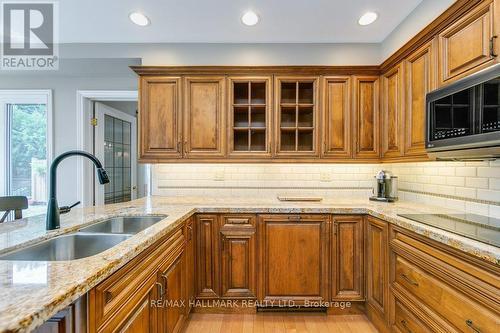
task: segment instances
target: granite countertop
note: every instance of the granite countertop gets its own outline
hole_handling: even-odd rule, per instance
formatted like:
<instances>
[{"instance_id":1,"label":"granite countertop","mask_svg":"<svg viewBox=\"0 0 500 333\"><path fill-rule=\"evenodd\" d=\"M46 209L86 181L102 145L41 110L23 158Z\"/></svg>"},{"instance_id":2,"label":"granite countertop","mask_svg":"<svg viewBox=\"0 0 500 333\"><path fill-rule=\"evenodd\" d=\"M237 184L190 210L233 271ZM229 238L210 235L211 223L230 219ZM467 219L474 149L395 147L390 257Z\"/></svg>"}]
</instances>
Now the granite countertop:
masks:
<instances>
[{"instance_id":1,"label":"granite countertop","mask_svg":"<svg viewBox=\"0 0 500 333\"><path fill-rule=\"evenodd\" d=\"M245 198L159 197L149 197L126 203L80 209L75 209L70 213L61 216L61 229L49 232L45 231L45 216L38 216L0 225L0 254L62 234L77 230L82 227L110 217L124 215L169 215L163 220L144 230L114 247L94 256L77 260L56 262L0 261L0 332L29 332L80 297L196 212L209 213L323 213L346 214L369 214L433 239L500 266L500 248L473 240L400 217L396 214L407 213L446 213L442 207L434 207L416 203L400 202L391 204L370 202L366 199L334 198L326 198L320 202L281 202L275 198Z\"/></svg>"}]
</instances>

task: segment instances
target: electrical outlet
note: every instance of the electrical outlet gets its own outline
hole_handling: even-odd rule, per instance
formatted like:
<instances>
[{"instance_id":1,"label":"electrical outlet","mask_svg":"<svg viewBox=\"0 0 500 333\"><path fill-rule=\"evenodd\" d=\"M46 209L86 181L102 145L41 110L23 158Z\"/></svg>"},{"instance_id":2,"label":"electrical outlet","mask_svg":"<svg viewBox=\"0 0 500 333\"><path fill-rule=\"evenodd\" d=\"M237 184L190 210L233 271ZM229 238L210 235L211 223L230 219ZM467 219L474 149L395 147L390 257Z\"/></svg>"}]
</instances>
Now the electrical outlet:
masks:
<instances>
[{"instance_id":1,"label":"electrical outlet","mask_svg":"<svg viewBox=\"0 0 500 333\"><path fill-rule=\"evenodd\" d=\"M224 181L225 177L224 171L216 171L214 175L214 180L217 181Z\"/></svg>"},{"instance_id":2,"label":"electrical outlet","mask_svg":"<svg viewBox=\"0 0 500 333\"><path fill-rule=\"evenodd\" d=\"M320 172L320 181L323 182L330 182L332 181L331 174L326 172L322 172L321 174Z\"/></svg>"}]
</instances>

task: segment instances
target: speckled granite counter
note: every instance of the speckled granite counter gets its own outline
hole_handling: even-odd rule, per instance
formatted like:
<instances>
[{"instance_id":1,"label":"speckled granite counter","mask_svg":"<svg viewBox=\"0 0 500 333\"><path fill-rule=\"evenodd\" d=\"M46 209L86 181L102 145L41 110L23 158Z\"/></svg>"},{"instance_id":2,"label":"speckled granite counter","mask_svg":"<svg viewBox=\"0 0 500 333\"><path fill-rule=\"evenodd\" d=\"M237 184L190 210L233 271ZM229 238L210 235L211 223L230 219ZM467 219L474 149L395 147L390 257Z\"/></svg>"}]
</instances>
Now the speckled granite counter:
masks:
<instances>
[{"instance_id":1,"label":"speckled granite counter","mask_svg":"<svg viewBox=\"0 0 500 333\"><path fill-rule=\"evenodd\" d=\"M406 202L399 202L394 204L374 203L364 199L334 198L326 198L321 202L281 202L274 198L229 198L211 199L196 197L177 197L173 198L152 197L121 204L81 209L77 209L62 217L60 230L49 232L45 231L44 215L0 225L0 254L61 234L77 230L83 226L117 215L169 215L165 219L114 247L94 256L78 260L54 262L0 261L0 332L29 332L83 295L177 225L196 212L215 213L323 213L346 214L369 214L418 233L493 263L500 265L500 248L482 243L397 216L398 213L447 213L441 208Z\"/></svg>"}]
</instances>

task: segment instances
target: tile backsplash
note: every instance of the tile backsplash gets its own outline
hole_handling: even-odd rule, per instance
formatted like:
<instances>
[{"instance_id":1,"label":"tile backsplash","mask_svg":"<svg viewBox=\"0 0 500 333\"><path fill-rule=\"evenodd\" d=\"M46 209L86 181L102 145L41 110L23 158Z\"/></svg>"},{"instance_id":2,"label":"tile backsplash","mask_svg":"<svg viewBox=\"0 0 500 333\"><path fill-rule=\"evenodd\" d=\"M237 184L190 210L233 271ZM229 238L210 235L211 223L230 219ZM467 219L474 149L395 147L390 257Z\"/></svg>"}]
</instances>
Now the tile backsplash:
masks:
<instances>
[{"instance_id":1,"label":"tile backsplash","mask_svg":"<svg viewBox=\"0 0 500 333\"><path fill-rule=\"evenodd\" d=\"M484 215L500 217L500 161L487 161L483 162L432 162L377 164L170 164L153 165L153 178L153 195L236 196L263 196L290 195L333 196L337 195L359 197L368 197L371 193L373 177L379 169L391 170L399 179L399 195L401 199L448 207Z\"/></svg>"}]
</instances>

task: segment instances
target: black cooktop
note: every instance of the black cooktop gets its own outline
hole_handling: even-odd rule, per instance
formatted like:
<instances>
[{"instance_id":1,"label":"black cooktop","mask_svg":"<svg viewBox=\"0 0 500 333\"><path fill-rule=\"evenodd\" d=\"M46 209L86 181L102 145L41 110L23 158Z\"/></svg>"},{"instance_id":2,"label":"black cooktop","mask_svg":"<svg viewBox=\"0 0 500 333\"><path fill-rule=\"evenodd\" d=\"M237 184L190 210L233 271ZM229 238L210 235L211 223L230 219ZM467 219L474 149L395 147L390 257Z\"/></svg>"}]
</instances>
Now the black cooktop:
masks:
<instances>
[{"instance_id":1,"label":"black cooktop","mask_svg":"<svg viewBox=\"0 0 500 333\"><path fill-rule=\"evenodd\" d=\"M496 246L500 246L500 219L496 218L472 214L397 214L402 217L403 217L460 235L465 237Z\"/></svg>"}]
</instances>

